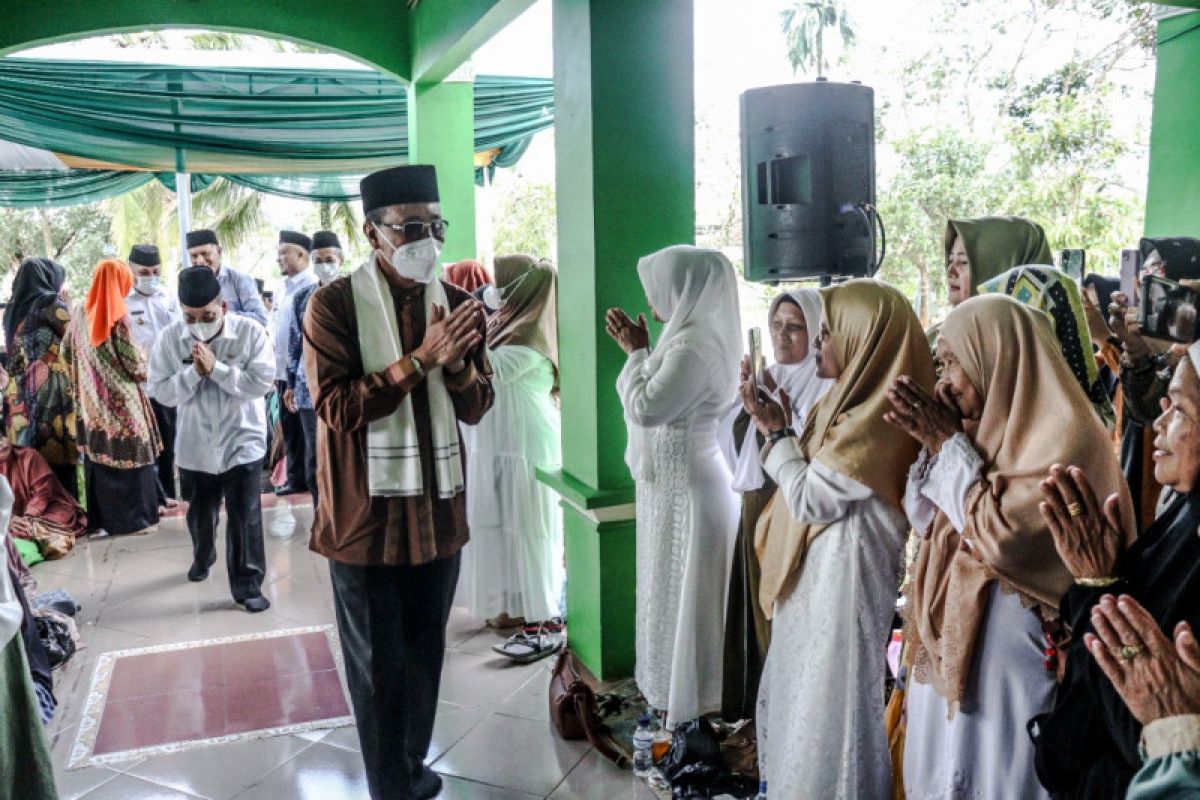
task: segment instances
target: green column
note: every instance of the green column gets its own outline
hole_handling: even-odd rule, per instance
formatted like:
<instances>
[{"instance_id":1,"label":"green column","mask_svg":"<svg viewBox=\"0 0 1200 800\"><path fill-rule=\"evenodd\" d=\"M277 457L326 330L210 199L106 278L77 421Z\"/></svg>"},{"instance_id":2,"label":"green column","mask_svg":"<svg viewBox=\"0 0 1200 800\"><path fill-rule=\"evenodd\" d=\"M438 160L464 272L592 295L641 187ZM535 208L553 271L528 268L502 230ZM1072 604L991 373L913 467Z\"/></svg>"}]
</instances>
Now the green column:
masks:
<instances>
[{"instance_id":1,"label":"green column","mask_svg":"<svg viewBox=\"0 0 1200 800\"><path fill-rule=\"evenodd\" d=\"M664 246L694 242L694 161L693 9L691 0L554 0L554 26L560 334L564 464L562 472L542 477L563 495L567 559L569 621L572 647L592 671L605 679L631 673L634 661L635 555L634 488L623 459L627 433L614 383L626 357L604 333L603 316L608 307L620 306L635 314L647 306L635 268L639 258Z\"/></svg>"},{"instance_id":2,"label":"green column","mask_svg":"<svg viewBox=\"0 0 1200 800\"><path fill-rule=\"evenodd\" d=\"M468 80L456 80L452 77L443 83L410 85L408 96L408 138L410 163L433 164L437 168L442 215L450 224L441 260L446 263L476 258L473 107L473 83Z\"/></svg>"},{"instance_id":3,"label":"green column","mask_svg":"<svg viewBox=\"0 0 1200 800\"><path fill-rule=\"evenodd\" d=\"M1200 236L1200 150L1200 68L1200 14L1184 14L1162 20L1158 27L1157 68L1150 142L1150 163L1145 226L1146 236Z\"/></svg>"}]
</instances>

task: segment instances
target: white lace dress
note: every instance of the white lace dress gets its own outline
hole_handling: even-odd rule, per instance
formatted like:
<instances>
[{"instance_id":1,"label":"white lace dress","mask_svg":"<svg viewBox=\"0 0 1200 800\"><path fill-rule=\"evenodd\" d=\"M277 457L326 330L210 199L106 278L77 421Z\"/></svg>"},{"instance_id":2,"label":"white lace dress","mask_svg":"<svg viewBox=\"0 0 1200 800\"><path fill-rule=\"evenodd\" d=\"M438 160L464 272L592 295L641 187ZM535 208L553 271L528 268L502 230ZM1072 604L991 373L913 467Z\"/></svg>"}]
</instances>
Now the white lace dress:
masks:
<instances>
[{"instance_id":1,"label":"white lace dress","mask_svg":"<svg viewBox=\"0 0 1200 800\"><path fill-rule=\"evenodd\" d=\"M979 636L963 701L953 719L947 719L948 704L929 684L910 679L907 691L907 728L904 761L905 794L911 800L1006 800L1012 798L1035 800L1049 796L1036 777L1033 745L1025 730L1029 719L1051 707L1056 684L1054 677L1044 666L1042 626L1033 612L1023 607L1017 595L1003 592L993 582L986 615ZM915 531L926 532L939 507L958 531L963 530L966 518L965 499L969 488L981 478L983 462L965 435L957 434L933 458L925 451L911 470L906 495L906 508Z\"/></svg>"},{"instance_id":2,"label":"white lace dress","mask_svg":"<svg viewBox=\"0 0 1200 800\"><path fill-rule=\"evenodd\" d=\"M828 524L811 544L801 569L793 577L775 607L771 643L760 688L757 725L760 762L770 795L795 800L826 800L891 797L891 771L884 721L885 654L898 590L907 524L903 515L866 486L817 462L804 461L796 440L784 440L771 449L764 463L797 520Z\"/></svg>"},{"instance_id":3,"label":"white lace dress","mask_svg":"<svg viewBox=\"0 0 1200 800\"><path fill-rule=\"evenodd\" d=\"M628 424L643 427L646 446L644 476L637 481L636 562L636 682L650 705L668 712L668 725L676 725L721 707L725 595L731 550L737 527L738 503L731 487L731 476L717 445L717 422L729 399L710 392L713 356L677 340L663 356L661 370L648 377L641 368L648 354L644 349L631 355L617 382Z\"/></svg>"},{"instance_id":4,"label":"white lace dress","mask_svg":"<svg viewBox=\"0 0 1200 800\"><path fill-rule=\"evenodd\" d=\"M460 425L467 456L467 515L471 539L464 549L456 602L481 620L505 613L534 622L560 615L564 580L562 511L553 490L536 479L537 468L553 470L561 466L560 411L553 398L554 372L551 362L537 350L519 345L507 345L488 351L495 394L493 406L476 426Z\"/></svg>"}]
</instances>

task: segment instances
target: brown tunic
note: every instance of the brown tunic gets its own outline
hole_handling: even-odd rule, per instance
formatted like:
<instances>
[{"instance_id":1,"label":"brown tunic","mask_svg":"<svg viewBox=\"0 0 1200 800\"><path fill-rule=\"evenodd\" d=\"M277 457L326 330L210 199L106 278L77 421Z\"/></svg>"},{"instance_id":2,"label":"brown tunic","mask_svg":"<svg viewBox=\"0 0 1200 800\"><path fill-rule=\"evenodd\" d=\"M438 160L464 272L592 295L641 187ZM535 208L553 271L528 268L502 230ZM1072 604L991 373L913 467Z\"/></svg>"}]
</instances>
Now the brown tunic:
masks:
<instances>
[{"instance_id":1,"label":"brown tunic","mask_svg":"<svg viewBox=\"0 0 1200 800\"><path fill-rule=\"evenodd\" d=\"M407 357L380 372L363 375L353 295L349 278L342 278L314 292L304 318L305 366L317 416L317 482L321 501L311 530L310 550L341 563L368 566L418 565L456 554L469 539L464 493L442 500L429 491L418 497L371 497L368 488L366 437L369 423L391 414L405 396L411 395L426 487L436 486L430 454L433 450L426 384ZM475 425L492 404L491 372L482 344L470 354L467 368L460 375L443 374L459 422ZM402 289L385 270L395 305L404 353L419 347L425 332L424 287ZM468 293L442 282L452 309L471 299ZM480 326L481 343L486 331Z\"/></svg>"}]
</instances>

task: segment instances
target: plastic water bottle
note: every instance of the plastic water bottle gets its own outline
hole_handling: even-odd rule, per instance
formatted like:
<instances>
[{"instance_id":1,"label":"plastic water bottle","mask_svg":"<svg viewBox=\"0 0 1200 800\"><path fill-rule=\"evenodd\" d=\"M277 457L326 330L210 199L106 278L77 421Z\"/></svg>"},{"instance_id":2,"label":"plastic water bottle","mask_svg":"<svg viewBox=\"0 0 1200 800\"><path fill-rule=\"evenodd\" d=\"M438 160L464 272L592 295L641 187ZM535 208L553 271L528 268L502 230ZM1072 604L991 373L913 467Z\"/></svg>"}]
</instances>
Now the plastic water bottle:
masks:
<instances>
[{"instance_id":1,"label":"plastic water bottle","mask_svg":"<svg viewBox=\"0 0 1200 800\"><path fill-rule=\"evenodd\" d=\"M648 777L654 768L654 762L652 754L652 747L654 739L654 733L651 729L651 721L649 715L644 714L639 718L637 727L633 737L633 770L635 775L643 778Z\"/></svg>"},{"instance_id":2,"label":"plastic water bottle","mask_svg":"<svg viewBox=\"0 0 1200 800\"><path fill-rule=\"evenodd\" d=\"M756 796L755 800L767 800L767 781L764 779L760 781L758 794Z\"/></svg>"}]
</instances>

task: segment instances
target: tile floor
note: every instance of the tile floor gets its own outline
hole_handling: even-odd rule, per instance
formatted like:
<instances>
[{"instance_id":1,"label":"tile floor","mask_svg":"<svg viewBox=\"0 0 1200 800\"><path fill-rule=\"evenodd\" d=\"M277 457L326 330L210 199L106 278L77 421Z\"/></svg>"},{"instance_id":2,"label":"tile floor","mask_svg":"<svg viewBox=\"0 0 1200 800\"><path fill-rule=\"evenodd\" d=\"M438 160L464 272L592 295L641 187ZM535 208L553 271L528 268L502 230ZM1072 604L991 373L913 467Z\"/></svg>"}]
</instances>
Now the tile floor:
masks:
<instances>
[{"instance_id":1,"label":"tile floor","mask_svg":"<svg viewBox=\"0 0 1200 800\"><path fill-rule=\"evenodd\" d=\"M190 563L190 544L182 518L165 519L155 535L83 540L67 558L34 567L40 590L65 587L83 607L78 617L83 647L55 677L60 707L48 730L62 800L173 798L335 800L368 797L357 739L353 726L211 746L71 770L67 769L99 654L112 651L330 624L335 620L326 562L307 551L310 511L306 497L294 497L264 509L269 574L263 591L274 603L267 612L251 615L234 606L221 568L203 583L189 583L184 575ZM607 800L654 797L641 781L611 765L585 743L560 741L549 723L546 697L551 661L516 667L490 652L499 637L457 608L451 617L438 718L429 760L445 780L444 799L525 800L532 798ZM122 702L138 702L127 694Z\"/></svg>"}]
</instances>

